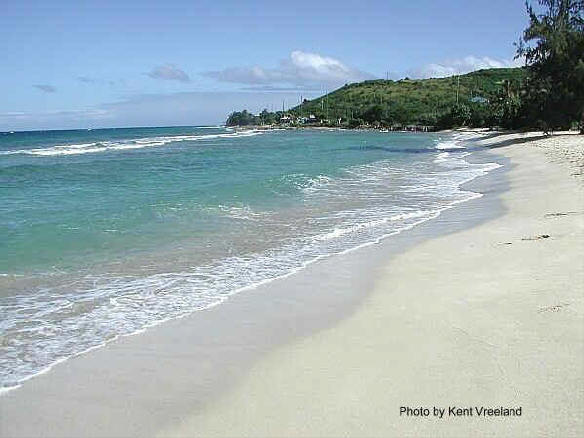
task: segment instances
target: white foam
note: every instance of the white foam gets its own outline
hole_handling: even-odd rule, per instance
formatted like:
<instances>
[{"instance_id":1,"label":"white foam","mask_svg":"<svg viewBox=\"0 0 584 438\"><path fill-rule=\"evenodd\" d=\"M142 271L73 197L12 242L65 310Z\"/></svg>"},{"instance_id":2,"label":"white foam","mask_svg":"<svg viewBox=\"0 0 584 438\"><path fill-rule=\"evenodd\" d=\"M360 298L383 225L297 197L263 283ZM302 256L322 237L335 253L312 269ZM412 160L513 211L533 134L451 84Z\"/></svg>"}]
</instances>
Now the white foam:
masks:
<instances>
[{"instance_id":1,"label":"white foam","mask_svg":"<svg viewBox=\"0 0 584 438\"><path fill-rule=\"evenodd\" d=\"M487 134L486 132L466 131L453 132L447 139L439 138L437 143L435 147L438 150L452 150L465 149L465 143L471 141L479 139Z\"/></svg>"},{"instance_id":2,"label":"white foam","mask_svg":"<svg viewBox=\"0 0 584 438\"><path fill-rule=\"evenodd\" d=\"M436 144L435 148L439 150L448 150L465 149L465 146L454 140L448 140L444 141L440 141L440 142Z\"/></svg>"},{"instance_id":3,"label":"white foam","mask_svg":"<svg viewBox=\"0 0 584 438\"><path fill-rule=\"evenodd\" d=\"M50 369L64 360L102 346L116 338L136 334L171 319L180 318L193 312L217 306L233 295L292 275L322 258L345 253L374 244L437 217L442 211L483 195L461 189L461 185L500 166L496 163L474 164L463 160L468 153L441 152L436 159L440 170L435 173L425 171L414 162L403 168L388 160L348 168L335 178L324 175L314 177L298 174L286 176L287 182L297 187L304 197L304 207L313 212L309 217L313 232L286 241L282 246L264 251L228 257L182 271L140 276L107 275L87 276L72 288L47 288L36 293L0 299L2 330L13 334L11 342L3 345L4 353L0 358L0 380L6 385L15 388L23 382ZM261 222L270 218L272 213L257 211L246 205L232 206L220 205L215 213L236 220ZM393 204L386 189L391 185L397 186L408 205ZM339 205L339 209L318 214L319 208L324 202ZM345 209L349 195L356 199L363 199L363 204Z\"/></svg>"},{"instance_id":4,"label":"white foam","mask_svg":"<svg viewBox=\"0 0 584 438\"><path fill-rule=\"evenodd\" d=\"M356 224L345 228L336 228L330 232L315 236L314 240L324 241L337 238L369 228L376 227L394 221L424 217L429 217L436 213L436 210L430 210L426 211L418 210L418 211L394 215L390 217Z\"/></svg>"},{"instance_id":5,"label":"white foam","mask_svg":"<svg viewBox=\"0 0 584 438\"><path fill-rule=\"evenodd\" d=\"M247 137L259 135L263 132L254 130L214 134L186 135L151 137L123 140L86 143L57 145L51 147L45 148L26 149L16 150L0 151L0 155L22 155L45 156L61 156L85 154L98 153L114 151L121 151L161 146L172 143L187 141L197 141L214 139L219 138L232 138Z\"/></svg>"}]
</instances>

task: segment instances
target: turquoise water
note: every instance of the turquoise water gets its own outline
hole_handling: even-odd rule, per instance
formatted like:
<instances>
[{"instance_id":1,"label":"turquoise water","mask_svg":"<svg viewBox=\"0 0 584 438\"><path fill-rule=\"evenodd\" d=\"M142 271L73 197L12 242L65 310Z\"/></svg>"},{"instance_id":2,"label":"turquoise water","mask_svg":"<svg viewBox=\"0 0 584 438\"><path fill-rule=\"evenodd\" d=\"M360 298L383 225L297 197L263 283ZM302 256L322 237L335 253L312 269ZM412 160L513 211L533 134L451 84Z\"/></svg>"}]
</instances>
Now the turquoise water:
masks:
<instances>
[{"instance_id":1,"label":"turquoise water","mask_svg":"<svg viewBox=\"0 0 584 438\"><path fill-rule=\"evenodd\" d=\"M234 131L220 127L177 127L0 133L0 298L2 342L0 349L0 386L11 387L62 359L168 319L219 304L230 295L278 277L291 274L319 258L346 251L408 229L439 214L443 209L480 195L462 190L459 185L496 167L492 164L471 164L465 160L464 140L442 135L336 131Z\"/></svg>"}]
</instances>

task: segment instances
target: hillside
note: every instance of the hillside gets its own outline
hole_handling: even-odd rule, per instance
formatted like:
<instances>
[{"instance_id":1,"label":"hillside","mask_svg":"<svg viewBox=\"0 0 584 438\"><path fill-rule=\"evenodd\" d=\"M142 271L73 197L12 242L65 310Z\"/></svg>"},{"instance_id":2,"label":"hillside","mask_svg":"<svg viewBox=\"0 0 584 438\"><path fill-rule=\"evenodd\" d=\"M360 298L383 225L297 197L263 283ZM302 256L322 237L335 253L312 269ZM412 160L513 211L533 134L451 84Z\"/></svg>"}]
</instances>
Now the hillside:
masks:
<instances>
[{"instance_id":1,"label":"hillside","mask_svg":"<svg viewBox=\"0 0 584 438\"><path fill-rule=\"evenodd\" d=\"M399 81L385 80L372 80L359 83L348 84L328 94L304 103L288 111L299 117L314 115L320 120L336 121L340 118L344 121L384 122L386 124L410 124L437 125L456 108L463 107L462 111L468 111L470 117L483 117L482 113L493 112L493 102L500 100L508 100L518 93L521 82L526 78L526 71L521 68L506 68L502 69L486 69L459 76L419 80L404 79ZM457 92L459 105L457 106ZM492 105L487 105L488 100Z\"/></svg>"}]
</instances>

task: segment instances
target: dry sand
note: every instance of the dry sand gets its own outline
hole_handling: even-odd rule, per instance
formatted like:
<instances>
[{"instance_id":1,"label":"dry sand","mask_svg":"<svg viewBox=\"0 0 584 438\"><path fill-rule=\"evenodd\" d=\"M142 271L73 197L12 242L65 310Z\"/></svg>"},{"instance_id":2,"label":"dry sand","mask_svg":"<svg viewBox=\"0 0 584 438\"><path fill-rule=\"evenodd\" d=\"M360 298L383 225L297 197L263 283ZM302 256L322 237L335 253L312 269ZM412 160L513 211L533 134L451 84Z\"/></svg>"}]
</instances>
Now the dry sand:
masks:
<instances>
[{"instance_id":1,"label":"dry sand","mask_svg":"<svg viewBox=\"0 0 584 438\"><path fill-rule=\"evenodd\" d=\"M507 211L503 216L474 228L421 243L389 262L372 292L355 313L332 327L277 349L259 362L235 389L175 426L160 432L160 436L226 436L271 437L319 436L450 437L489 436L566 437L584 436L584 190L583 177L584 137L573 135L560 135L548 138L534 134L486 134L483 144L498 148L497 152L510 159L513 168L507 173L511 188L501 196ZM400 417L400 407L522 407L521 417L446 417Z\"/></svg>"}]
</instances>

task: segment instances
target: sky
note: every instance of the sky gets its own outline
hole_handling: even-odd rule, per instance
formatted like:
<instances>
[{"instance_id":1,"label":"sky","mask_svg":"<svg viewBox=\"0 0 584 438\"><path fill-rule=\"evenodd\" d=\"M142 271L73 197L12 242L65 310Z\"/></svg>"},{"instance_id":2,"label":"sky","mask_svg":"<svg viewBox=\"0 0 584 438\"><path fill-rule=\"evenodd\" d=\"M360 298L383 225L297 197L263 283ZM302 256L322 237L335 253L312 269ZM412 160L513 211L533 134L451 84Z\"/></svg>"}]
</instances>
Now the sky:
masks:
<instances>
[{"instance_id":1,"label":"sky","mask_svg":"<svg viewBox=\"0 0 584 438\"><path fill-rule=\"evenodd\" d=\"M485 68L518 65L513 44L527 25L524 0L448 0L274 1L118 0L114 1L54 0L48 1L4 0L0 17L0 131L138 126L211 125L223 123L230 112L246 108L254 112L294 106L302 98L312 98L348 83L374 78L420 78L445 76Z\"/></svg>"}]
</instances>

